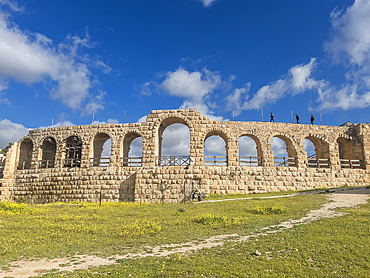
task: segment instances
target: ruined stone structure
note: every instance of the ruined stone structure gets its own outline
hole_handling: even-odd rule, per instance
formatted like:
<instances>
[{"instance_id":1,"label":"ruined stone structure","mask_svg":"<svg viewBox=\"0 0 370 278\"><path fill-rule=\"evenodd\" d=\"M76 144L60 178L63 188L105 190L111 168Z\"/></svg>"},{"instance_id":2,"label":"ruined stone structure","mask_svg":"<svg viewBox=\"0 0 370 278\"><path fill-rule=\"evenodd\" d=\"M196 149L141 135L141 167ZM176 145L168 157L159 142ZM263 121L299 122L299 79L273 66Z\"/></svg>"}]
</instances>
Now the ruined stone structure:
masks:
<instances>
[{"instance_id":1,"label":"ruined stone structure","mask_svg":"<svg viewBox=\"0 0 370 278\"><path fill-rule=\"evenodd\" d=\"M287 190L297 190L327 187L366 185L370 184L370 124L358 124L337 127L333 126L259 122L223 121L213 121L201 115L194 108L185 110L161 110L153 111L147 117L146 122L123 124L107 124L63 127L31 130L28 135L12 146L5 159L0 159L0 199L28 199L37 203L64 201L111 201L180 202L189 199L195 191L218 194L263 192ZM190 131L190 155L183 157L162 157L162 134L167 127L175 123L186 125ZM217 157L204 157L204 147L206 139L216 134L225 141L226 155ZM256 145L257 157L240 157L239 152L239 141L244 135L253 139ZM285 141L288 157L275 158L271 146L272 137L277 137ZM143 142L141 157L129 157L131 141L140 136ZM315 156L308 156L303 145L303 139L309 139L315 146ZM107 158L102 157L102 146L107 139L111 139L111 156Z\"/></svg>"}]
</instances>

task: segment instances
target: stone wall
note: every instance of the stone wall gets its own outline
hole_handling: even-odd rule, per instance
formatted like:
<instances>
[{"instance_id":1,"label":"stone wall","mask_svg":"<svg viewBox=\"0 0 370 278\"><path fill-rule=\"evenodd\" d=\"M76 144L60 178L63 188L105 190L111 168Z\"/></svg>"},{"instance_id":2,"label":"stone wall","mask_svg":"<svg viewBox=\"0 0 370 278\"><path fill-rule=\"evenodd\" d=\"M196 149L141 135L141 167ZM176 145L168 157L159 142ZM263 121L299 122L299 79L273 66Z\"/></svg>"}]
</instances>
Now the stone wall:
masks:
<instances>
[{"instance_id":1,"label":"stone wall","mask_svg":"<svg viewBox=\"0 0 370 278\"><path fill-rule=\"evenodd\" d=\"M194 109L185 110L163 110L153 111L147 117L146 122L127 124L109 124L63 127L33 130L9 151L1 189L2 199L15 199L26 198L36 202L75 201L121 201L180 202L190 197L195 190L210 193L224 194L229 193L247 193L271 191L309 189L313 188L361 185L369 185L370 157L370 124L362 124L338 127L332 126L261 122L213 121L201 115ZM161 157L162 135L165 129L173 123L180 123L186 125L190 131L190 164L185 166L159 166L158 161ZM205 166L204 149L205 140L213 135L218 135L226 142L227 166ZM261 163L255 166L240 166L239 147L239 138L246 135L254 140ZM289 156L295 162L286 167L276 166L270 140L274 137L280 138L285 142ZM128 156L131 141L140 136L143 141L141 164L136 167L129 167ZM329 167L312 169L302 142L305 138L310 140L315 146L317 159L327 161ZM107 139L112 139L111 155L108 161L109 166L100 163L102 146Z\"/></svg>"}]
</instances>

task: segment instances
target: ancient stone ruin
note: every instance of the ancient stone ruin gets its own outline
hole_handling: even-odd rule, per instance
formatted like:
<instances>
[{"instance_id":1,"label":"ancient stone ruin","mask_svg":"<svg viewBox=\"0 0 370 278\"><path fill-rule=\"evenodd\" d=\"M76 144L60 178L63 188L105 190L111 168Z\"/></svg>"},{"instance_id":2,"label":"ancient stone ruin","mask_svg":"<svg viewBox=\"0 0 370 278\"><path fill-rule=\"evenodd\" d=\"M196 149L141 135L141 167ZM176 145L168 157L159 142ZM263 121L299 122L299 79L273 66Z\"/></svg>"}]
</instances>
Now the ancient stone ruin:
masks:
<instances>
[{"instance_id":1,"label":"ancient stone ruin","mask_svg":"<svg viewBox=\"0 0 370 278\"><path fill-rule=\"evenodd\" d=\"M15 199L26 199L35 203L79 201L91 201L178 202L189 200L195 192L222 194L265 192L288 190L298 190L329 187L368 185L370 181L370 124L348 124L340 127L334 126L260 122L224 121L213 121L193 109L184 110L161 110L153 111L147 117L146 122L122 124L107 124L76 126L31 130L28 135L13 145L6 157L0 157L0 200ZM175 123L183 124L190 129L190 156L162 156L162 135L165 129ZM225 142L225 156L208 157L204 155L204 147L206 139L214 135L220 136ZM256 144L257 156L242 157L239 153L239 140L245 136L252 138ZM271 141L274 136L284 140L288 155L280 158L275 156L271 148ZM134 139L142 137L142 156L130 157L130 146ZM309 140L315 145L315 154L308 156L303 145L304 138ZM102 146L107 140L111 140L111 157L102 157Z\"/></svg>"}]
</instances>

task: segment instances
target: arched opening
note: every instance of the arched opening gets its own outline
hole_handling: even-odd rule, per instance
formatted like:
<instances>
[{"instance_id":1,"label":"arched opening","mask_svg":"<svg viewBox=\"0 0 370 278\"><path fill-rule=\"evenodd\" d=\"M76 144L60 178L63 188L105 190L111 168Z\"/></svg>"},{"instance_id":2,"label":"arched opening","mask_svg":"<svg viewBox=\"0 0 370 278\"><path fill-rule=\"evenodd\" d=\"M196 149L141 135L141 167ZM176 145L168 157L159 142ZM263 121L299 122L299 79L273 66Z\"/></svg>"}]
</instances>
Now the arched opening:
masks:
<instances>
[{"instance_id":1,"label":"arched opening","mask_svg":"<svg viewBox=\"0 0 370 278\"><path fill-rule=\"evenodd\" d=\"M134 132L130 133L129 133L124 137L123 144L123 149L122 147L123 152L121 155L121 165L125 167L141 167L142 165L142 154L143 142L142 137L138 134Z\"/></svg>"},{"instance_id":2,"label":"arched opening","mask_svg":"<svg viewBox=\"0 0 370 278\"><path fill-rule=\"evenodd\" d=\"M242 166L263 166L263 164L262 149L259 141L258 138L252 135L243 135L239 137L239 165Z\"/></svg>"},{"instance_id":3,"label":"arched opening","mask_svg":"<svg viewBox=\"0 0 370 278\"><path fill-rule=\"evenodd\" d=\"M109 167L110 165L111 151L111 140L110 136L104 133L98 133L95 137L93 141L93 157L89 160L91 160L91 166L96 167Z\"/></svg>"},{"instance_id":4,"label":"arched opening","mask_svg":"<svg viewBox=\"0 0 370 278\"><path fill-rule=\"evenodd\" d=\"M276 166L280 166L297 167L297 154L292 142L287 137L279 135L272 137L271 143L271 147L273 151L274 155L274 165Z\"/></svg>"},{"instance_id":5,"label":"arched opening","mask_svg":"<svg viewBox=\"0 0 370 278\"><path fill-rule=\"evenodd\" d=\"M227 166L228 161L227 156L227 143L228 141L226 135L218 131L210 131L205 138L204 145L204 165L209 166Z\"/></svg>"},{"instance_id":6,"label":"arched opening","mask_svg":"<svg viewBox=\"0 0 370 278\"><path fill-rule=\"evenodd\" d=\"M158 132L159 140L157 162L157 166L186 166L190 165L190 130L188 126L185 121L179 118L172 117L164 120L161 124Z\"/></svg>"},{"instance_id":7,"label":"arched opening","mask_svg":"<svg viewBox=\"0 0 370 278\"><path fill-rule=\"evenodd\" d=\"M308 167L313 168L329 168L330 166L329 153L329 144L315 137L309 136L303 140L303 145L305 150L307 154L307 159Z\"/></svg>"},{"instance_id":8,"label":"arched opening","mask_svg":"<svg viewBox=\"0 0 370 278\"><path fill-rule=\"evenodd\" d=\"M54 168L55 164L56 148L56 142L54 138L50 137L48 137L43 141L42 148L42 159L40 163L40 168Z\"/></svg>"},{"instance_id":9,"label":"arched opening","mask_svg":"<svg viewBox=\"0 0 370 278\"><path fill-rule=\"evenodd\" d=\"M18 165L17 170L31 169L31 164L33 149L33 143L31 139L28 138L23 140L20 146L20 152Z\"/></svg>"},{"instance_id":10,"label":"arched opening","mask_svg":"<svg viewBox=\"0 0 370 278\"><path fill-rule=\"evenodd\" d=\"M64 167L80 167L81 165L82 144L82 142L79 137L75 136L71 136L66 139L65 159L64 162Z\"/></svg>"},{"instance_id":11,"label":"arched opening","mask_svg":"<svg viewBox=\"0 0 370 278\"><path fill-rule=\"evenodd\" d=\"M362 149L361 144L357 143L352 140L340 137L337 140L338 145L339 153L341 168L349 168L358 169L363 168L362 159Z\"/></svg>"}]
</instances>

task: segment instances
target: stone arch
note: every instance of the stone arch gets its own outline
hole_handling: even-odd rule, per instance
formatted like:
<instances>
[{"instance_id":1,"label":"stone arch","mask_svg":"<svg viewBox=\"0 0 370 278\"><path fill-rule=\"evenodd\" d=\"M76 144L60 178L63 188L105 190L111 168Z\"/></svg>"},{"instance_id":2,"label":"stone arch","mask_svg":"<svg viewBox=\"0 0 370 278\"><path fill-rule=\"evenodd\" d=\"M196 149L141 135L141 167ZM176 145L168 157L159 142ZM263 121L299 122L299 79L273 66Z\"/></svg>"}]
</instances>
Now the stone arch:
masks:
<instances>
[{"instance_id":1,"label":"stone arch","mask_svg":"<svg viewBox=\"0 0 370 278\"><path fill-rule=\"evenodd\" d=\"M57 148L57 143L54 137L52 136L47 136L42 142L41 148L42 154L42 156L40 164L40 168L54 168Z\"/></svg>"},{"instance_id":2,"label":"stone arch","mask_svg":"<svg viewBox=\"0 0 370 278\"><path fill-rule=\"evenodd\" d=\"M309 134L303 138L301 143L304 147L304 149L306 152L307 159L307 163L308 167L319 168L329 168L330 166L330 144L325 140L316 135L312 134ZM314 153L309 153L307 150L307 144L305 144L305 140L308 140L314 147Z\"/></svg>"},{"instance_id":3,"label":"stone arch","mask_svg":"<svg viewBox=\"0 0 370 278\"><path fill-rule=\"evenodd\" d=\"M90 156L92 156L91 161L91 166L96 167L108 167L110 164L111 155L112 151L111 152L113 141L111 137L108 133L104 132L97 132L93 138L91 147ZM103 147L105 143L110 140L112 142L111 143L109 155L103 155Z\"/></svg>"},{"instance_id":4,"label":"stone arch","mask_svg":"<svg viewBox=\"0 0 370 278\"><path fill-rule=\"evenodd\" d=\"M121 150L120 156L122 166L142 166L142 155L143 151L144 139L142 135L139 131L135 130L131 130L127 132L122 137L121 141L122 141L120 150ZM133 142L133 141L138 138L142 138L141 155L137 156L131 156L130 154L131 146Z\"/></svg>"},{"instance_id":5,"label":"stone arch","mask_svg":"<svg viewBox=\"0 0 370 278\"><path fill-rule=\"evenodd\" d=\"M241 166L248 166L246 165L253 166L263 166L263 154L262 149L261 142L258 137L252 134L248 133L244 133L239 136L239 164ZM256 151L257 152L253 155L247 155L250 156L250 159L247 159L246 154L242 153L241 150L241 140L245 138L249 138L254 142ZM243 161L242 157L246 158ZM254 157L253 159L251 158Z\"/></svg>"},{"instance_id":6,"label":"stone arch","mask_svg":"<svg viewBox=\"0 0 370 278\"><path fill-rule=\"evenodd\" d=\"M346 135L340 135L337 139L338 149L340 162L342 168L363 168L362 158L363 159L362 147L361 143L356 141L353 137Z\"/></svg>"},{"instance_id":7,"label":"stone arch","mask_svg":"<svg viewBox=\"0 0 370 278\"><path fill-rule=\"evenodd\" d=\"M230 139L230 134L226 131L219 128L214 128L209 130L205 133L205 135L203 141L203 148L204 164L207 165L213 165L218 166L216 165L227 166L228 164L229 149ZM212 136L218 136L224 141L225 145L225 156L211 157L205 156L206 143L207 139L211 137Z\"/></svg>"},{"instance_id":8,"label":"stone arch","mask_svg":"<svg viewBox=\"0 0 370 278\"><path fill-rule=\"evenodd\" d=\"M190 120L186 117L185 117L181 115L174 114L176 115L167 115L160 117L160 121L158 121L154 128L154 131L157 137L156 148L155 156L160 157L162 156L162 146L163 134L166 128L173 124L182 124L188 127L190 131L190 142L189 142L191 145L193 130L193 125Z\"/></svg>"},{"instance_id":9,"label":"stone arch","mask_svg":"<svg viewBox=\"0 0 370 278\"><path fill-rule=\"evenodd\" d=\"M287 158L285 158L277 159L277 157L274 153L275 166L297 166L298 164L298 159L296 146L295 146L293 138L292 138L288 135L284 135L276 133L271 135L269 138L270 146L271 142L274 137L281 139L285 144L287 154ZM283 161L278 161L281 160Z\"/></svg>"},{"instance_id":10,"label":"stone arch","mask_svg":"<svg viewBox=\"0 0 370 278\"><path fill-rule=\"evenodd\" d=\"M81 166L82 152L82 146L83 144L80 138L76 135L71 135L64 140L65 146L65 152L64 167L79 167Z\"/></svg>"},{"instance_id":11,"label":"stone arch","mask_svg":"<svg viewBox=\"0 0 370 278\"><path fill-rule=\"evenodd\" d=\"M22 139L20 143L20 151L19 156L18 165L17 169L20 170L27 169L31 169L31 164L33 152L33 142L31 138L27 137L27 138Z\"/></svg>"}]
</instances>

